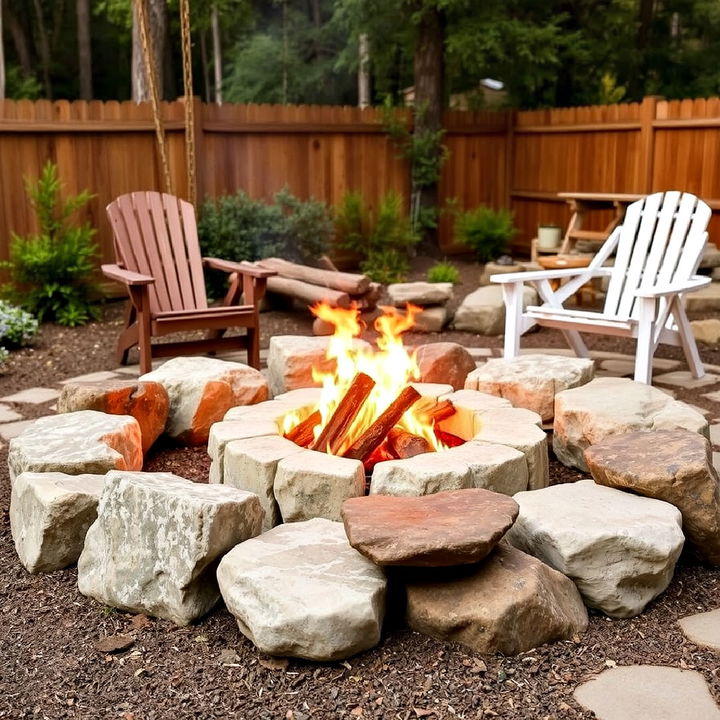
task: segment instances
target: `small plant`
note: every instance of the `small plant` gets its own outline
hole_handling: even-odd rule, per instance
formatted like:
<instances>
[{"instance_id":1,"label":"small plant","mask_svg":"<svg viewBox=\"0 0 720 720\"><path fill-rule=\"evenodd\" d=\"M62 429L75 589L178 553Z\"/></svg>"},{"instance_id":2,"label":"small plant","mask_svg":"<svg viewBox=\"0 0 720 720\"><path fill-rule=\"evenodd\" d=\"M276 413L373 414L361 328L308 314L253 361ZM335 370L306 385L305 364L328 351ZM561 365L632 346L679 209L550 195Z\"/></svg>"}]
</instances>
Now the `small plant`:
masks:
<instances>
[{"instance_id":1,"label":"small plant","mask_svg":"<svg viewBox=\"0 0 720 720\"><path fill-rule=\"evenodd\" d=\"M281 209L285 218L285 239L284 258L307 264L312 264L320 257L328 252L334 235L334 224L327 205L323 202L313 199L302 201L295 197L286 188L275 194L274 201Z\"/></svg>"},{"instance_id":2,"label":"small plant","mask_svg":"<svg viewBox=\"0 0 720 720\"><path fill-rule=\"evenodd\" d=\"M450 283L457 284L460 279L460 274L457 268L450 263L446 262L438 262L427 271L427 281L433 283Z\"/></svg>"},{"instance_id":3,"label":"small plant","mask_svg":"<svg viewBox=\"0 0 720 720\"><path fill-rule=\"evenodd\" d=\"M402 196L394 192L387 193L381 200L376 213L366 206L360 193L350 192L345 195L336 210L336 226L340 246L355 253L361 258L360 265L361 271L375 281L384 284L403 281L409 269L409 252L417 244L419 237L413 230L409 219L404 212Z\"/></svg>"},{"instance_id":4,"label":"small plant","mask_svg":"<svg viewBox=\"0 0 720 720\"><path fill-rule=\"evenodd\" d=\"M510 241L517 231L513 223L513 215L510 211L503 209L497 211L487 206L479 206L473 210L462 212L457 212L455 222L455 235L456 241L473 249L479 262L487 262L493 260L508 250Z\"/></svg>"},{"instance_id":5,"label":"small plant","mask_svg":"<svg viewBox=\"0 0 720 720\"><path fill-rule=\"evenodd\" d=\"M0 344L3 348L14 349L27 345L38 332L38 321L31 313L0 299Z\"/></svg>"},{"instance_id":6,"label":"small plant","mask_svg":"<svg viewBox=\"0 0 720 720\"><path fill-rule=\"evenodd\" d=\"M98 289L93 277L97 247L91 240L96 231L87 223L77 226L71 224L70 217L93 197L87 190L63 200L60 196L61 185L55 164L48 162L35 182L26 181L26 191L38 221L40 234L23 237L13 234L10 249L10 259L2 265L12 270L12 282L3 288L4 295L36 316L39 321L54 320L59 324L73 326L86 323L98 315L98 308L93 302Z\"/></svg>"}]
</instances>

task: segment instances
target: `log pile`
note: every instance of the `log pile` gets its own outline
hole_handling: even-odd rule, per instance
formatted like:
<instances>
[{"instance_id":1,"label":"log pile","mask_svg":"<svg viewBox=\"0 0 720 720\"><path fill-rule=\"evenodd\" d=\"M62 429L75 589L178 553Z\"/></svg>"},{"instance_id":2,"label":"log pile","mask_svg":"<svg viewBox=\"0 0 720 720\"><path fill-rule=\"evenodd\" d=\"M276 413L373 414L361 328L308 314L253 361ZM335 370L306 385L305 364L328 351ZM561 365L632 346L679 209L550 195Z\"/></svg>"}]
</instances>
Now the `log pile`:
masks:
<instances>
[{"instance_id":1,"label":"log pile","mask_svg":"<svg viewBox=\"0 0 720 720\"><path fill-rule=\"evenodd\" d=\"M325 302L333 307L349 308L352 302L362 310L374 310L382 294L382 285L374 282L364 275L341 272L336 270L317 268L294 263L280 258L267 258L255 263L259 267L277 272L275 276L268 278L267 287L269 292L287 296L310 306L319 302Z\"/></svg>"}]
</instances>

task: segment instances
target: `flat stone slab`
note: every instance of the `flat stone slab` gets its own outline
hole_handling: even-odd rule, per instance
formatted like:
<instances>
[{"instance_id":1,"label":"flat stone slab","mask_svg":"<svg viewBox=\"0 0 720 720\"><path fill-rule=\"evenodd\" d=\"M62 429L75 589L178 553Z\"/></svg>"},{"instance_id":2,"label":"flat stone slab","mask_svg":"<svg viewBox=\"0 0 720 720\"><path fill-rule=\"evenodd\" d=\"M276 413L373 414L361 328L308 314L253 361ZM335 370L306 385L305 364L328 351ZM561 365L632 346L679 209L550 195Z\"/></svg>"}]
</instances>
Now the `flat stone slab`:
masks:
<instances>
[{"instance_id":1,"label":"flat stone slab","mask_svg":"<svg viewBox=\"0 0 720 720\"><path fill-rule=\"evenodd\" d=\"M709 345L716 345L720 340L720 319L716 318L709 318L707 319L691 321L690 324L695 338L698 342L702 342Z\"/></svg>"},{"instance_id":2,"label":"flat stone slab","mask_svg":"<svg viewBox=\"0 0 720 720\"><path fill-rule=\"evenodd\" d=\"M574 692L574 699L585 708L595 713L598 720L707 720L720 720L720 710L711 696L707 683L701 674L695 671L662 666L636 665L607 669L594 678L578 686Z\"/></svg>"},{"instance_id":3,"label":"flat stone slab","mask_svg":"<svg viewBox=\"0 0 720 720\"><path fill-rule=\"evenodd\" d=\"M610 436L643 430L670 430L683 429L706 435L708 431L707 419L684 403L675 400L660 389L625 378L600 377L580 387L563 391L556 395L553 441L553 449L557 457L563 464L588 471L584 456L584 450Z\"/></svg>"},{"instance_id":4,"label":"flat stone slab","mask_svg":"<svg viewBox=\"0 0 720 720\"><path fill-rule=\"evenodd\" d=\"M391 305L398 307L404 307L408 302L422 307L430 305L443 305L453 298L453 283L433 283L422 281L417 282L399 283L389 284L386 289Z\"/></svg>"},{"instance_id":5,"label":"flat stone slab","mask_svg":"<svg viewBox=\"0 0 720 720\"><path fill-rule=\"evenodd\" d=\"M468 351L462 346L456 343L443 342L420 345L416 349L416 359L421 375L420 380L424 383L446 383L451 385L453 390L458 390L465 387L468 374L474 371L476 367L475 361Z\"/></svg>"},{"instance_id":6,"label":"flat stone slab","mask_svg":"<svg viewBox=\"0 0 720 720\"><path fill-rule=\"evenodd\" d=\"M50 572L67 567L77 561L83 548L86 532L97 516L97 507L104 483L104 475L92 475L88 474L72 475L56 472L37 473L25 472L16 477L12 489L10 505L10 522L12 535L18 556L24 567L31 573Z\"/></svg>"},{"instance_id":7,"label":"flat stone slab","mask_svg":"<svg viewBox=\"0 0 720 720\"><path fill-rule=\"evenodd\" d=\"M16 412L6 405L0 403L0 423L9 423L15 421L20 420L24 417L21 414Z\"/></svg>"},{"instance_id":8,"label":"flat stone slab","mask_svg":"<svg viewBox=\"0 0 720 720\"><path fill-rule=\"evenodd\" d=\"M682 515L684 533L697 558L712 565L720 565L720 481L712 463L712 448L707 439L699 434L683 430L670 431L638 432L612 436L586 449L585 458L596 483L665 501L677 507Z\"/></svg>"},{"instance_id":9,"label":"flat stone slab","mask_svg":"<svg viewBox=\"0 0 720 720\"><path fill-rule=\"evenodd\" d=\"M585 384L594 378L594 360L578 358L566 358L550 355L530 354L520 356L507 360L501 358L488 360L485 364L471 372L466 379L465 388L476 390L508 399L514 407L522 407L538 413L545 422L553 419L556 393Z\"/></svg>"},{"instance_id":10,"label":"flat stone slab","mask_svg":"<svg viewBox=\"0 0 720 720\"><path fill-rule=\"evenodd\" d=\"M2 397L0 401L5 402L9 402L35 404L40 404L54 400L58 398L61 393L57 390L49 388L35 387Z\"/></svg>"},{"instance_id":11,"label":"flat stone slab","mask_svg":"<svg viewBox=\"0 0 720 720\"><path fill-rule=\"evenodd\" d=\"M458 642L480 653L514 655L552 641L571 638L587 628L588 616L577 589L568 578L536 559L512 547L503 541L482 563L437 571L407 571L404 578L407 600L406 618L412 629L444 641Z\"/></svg>"},{"instance_id":12,"label":"flat stone slab","mask_svg":"<svg viewBox=\"0 0 720 720\"><path fill-rule=\"evenodd\" d=\"M256 495L220 485L197 484L169 473L135 473L114 471L107 474L98 510L98 517L88 531L83 551L78 562L78 588L82 594L119 609L161 617L183 626L207 613L221 599L214 574L215 562L239 543L261 532L263 512Z\"/></svg>"},{"instance_id":13,"label":"flat stone slab","mask_svg":"<svg viewBox=\"0 0 720 720\"><path fill-rule=\"evenodd\" d=\"M720 382L720 375L707 372L702 378L694 378L688 370L679 370L654 376L653 381L660 384L692 389L714 385Z\"/></svg>"},{"instance_id":14,"label":"flat stone slab","mask_svg":"<svg viewBox=\"0 0 720 720\"><path fill-rule=\"evenodd\" d=\"M90 410L76 412L39 418L19 435L10 441L8 460L11 482L22 472L61 472L72 475L85 474L104 474L110 470L141 470L143 461L141 432L137 421L129 416L108 414Z\"/></svg>"},{"instance_id":15,"label":"flat stone slab","mask_svg":"<svg viewBox=\"0 0 720 720\"><path fill-rule=\"evenodd\" d=\"M276 527L258 537L239 544L222 559L216 572L222 596L229 611L236 619L241 633L247 637L263 652L273 655L298 657L312 660L327 661L342 659L372 647L379 642L385 607L386 580L383 571L349 545L342 523L319 518Z\"/></svg>"},{"instance_id":16,"label":"flat stone slab","mask_svg":"<svg viewBox=\"0 0 720 720\"><path fill-rule=\"evenodd\" d=\"M502 294L502 288L496 284L491 286L481 287L466 296L454 316L453 325L456 330L464 330L484 335L499 335L505 332L505 307ZM523 287L523 304L524 308L537 302L537 293L532 287Z\"/></svg>"},{"instance_id":17,"label":"flat stone slab","mask_svg":"<svg viewBox=\"0 0 720 720\"><path fill-rule=\"evenodd\" d=\"M443 492L416 498L373 495L346 500L342 507L342 517L350 545L378 565L396 565L430 567L441 567L479 562L490 553L514 522L518 512L518 504L510 497L481 489L468 489L456 491Z\"/></svg>"},{"instance_id":18,"label":"flat stone slab","mask_svg":"<svg viewBox=\"0 0 720 720\"><path fill-rule=\"evenodd\" d=\"M683 546L682 519L678 509L665 502L598 485L590 479L573 483L558 485L530 492L521 492L514 496L520 507L520 514L507 535L507 540L520 549L533 555L573 580L587 605L597 609L612 617L632 617L640 613L649 602L668 587Z\"/></svg>"},{"instance_id":19,"label":"flat stone slab","mask_svg":"<svg viewBox=\"0 0 720 720\"><path fill-rule=\"evenodd\" d=\"M697 645L710 648L714 650L720 651L720 608L712 611L696 614L679 619L678 622L683 632L689 640Z\"/></svg>"},{"instance_id":20,"label":"flat stone slab","mask_svg":"<svg viewBox=\"0 0 720 720\"><path fill-rule=\"evenodd\" d=\"M117 375L115 371L99 371L96 372L80 375L60 381L61 385L76 383L98 383L117 379Z\"/></svg>"},{"instance_id":21,"label":"flat stone slab","mask_svg":"<svg viewBox=\"0 0 720 720\"><path fill-rule=\"evenodd\" d=\"M440 333L448 321L450 314L446 306L439 305L424 308L414 317L415 323L413 328L413 332Z\"/></svg>"},{"instance_id":22,"label":"flat stone slab","mask_svg":"<svg viewBox=\"0 0 720 720\"><path fill-rule=\"evenodd\" d=\"M720 310L720 283L716 282L712 282L696 291L684 294L682 299L688 312L692 312L715 311Z\"/></svg>"},{"instance_id":23,"label":"flat stone slab","mask_svg":"<svg viewBox=\"0 0 720 720\"><path fill-rule=\"evenodd\" d=\"M230 408L241 405L249 405L266 400L268 396L268 385L260 371L243 364L205 357L180 357L169 360L157 369L140 377L140 381L154 381L163 385L168 394L170 403L166 432L171 437L185 444L194 445L207 443L211 424L221 420Z\"/></svg>"}]
</instances>

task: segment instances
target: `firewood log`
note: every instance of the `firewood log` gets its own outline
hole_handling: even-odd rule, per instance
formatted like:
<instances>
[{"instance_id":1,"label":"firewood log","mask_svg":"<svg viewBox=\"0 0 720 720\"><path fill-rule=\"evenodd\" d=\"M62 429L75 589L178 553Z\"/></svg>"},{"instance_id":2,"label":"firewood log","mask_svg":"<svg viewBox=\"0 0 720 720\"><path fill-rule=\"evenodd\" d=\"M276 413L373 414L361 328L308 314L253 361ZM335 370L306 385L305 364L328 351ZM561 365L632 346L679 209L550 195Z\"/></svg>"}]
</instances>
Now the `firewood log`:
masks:
<instances>
[{"instance_id":1,"label":"firewood log","mask_svg":"<svg viewBox=\"0 0 720 720\"><path fill-rule=\"evenodd\" d=\"M307 447L313 442L314 436L314 429L321 421L321 412L318 410L312 413L305 419L284 435L287 439L302 447Z\"/></svg>"},{"instance_id":2,"label":"firewood log","mask_svg":"<svg viewBox=\"0 0 720 720\"><path fill-rule=\"evenodd\" d=\"M278 276L274 276L267 279L267 291L292 297L308 305L312 305L323 301L334 307L349 308L351 299L347 293L332 289L311 284L297 280Z\"/></svg>"},{"instance_id":3,"label":"firewood log","mask_svg":"<svg viewBox=\"0 0 720 720\"><path fill-rule=\"evenodd\" d=\"M311 284L329 288L353 295L362 295L370 289L371 283L367 276L315 268L290 262L280 258L267 258L257 262L260 267L276 271L280 277L302 281Z\"/></svg>"},{"instance_id":4,"label":"firewood log","mask_svg":"<svg viewBox=\"0 0 720 720\"><path fill-rule=\"evenodd\" d=\"M424 453L432 452L433 448L428 440L423 437L414 434L397 427L393 427L389 432L387 436L387 443L390 451L400 459L406 459Z\"/></svg>"}]
</instances>

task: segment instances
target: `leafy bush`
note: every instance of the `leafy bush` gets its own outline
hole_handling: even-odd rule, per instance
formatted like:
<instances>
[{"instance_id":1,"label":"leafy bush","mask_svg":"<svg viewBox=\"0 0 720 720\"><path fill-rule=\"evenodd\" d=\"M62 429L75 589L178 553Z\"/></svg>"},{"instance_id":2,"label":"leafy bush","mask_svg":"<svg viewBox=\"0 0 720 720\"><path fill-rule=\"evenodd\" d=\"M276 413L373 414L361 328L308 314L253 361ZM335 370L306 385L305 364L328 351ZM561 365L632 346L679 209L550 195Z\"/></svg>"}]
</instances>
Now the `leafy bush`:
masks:
<instances>
[{"instance_id":1,"label":"leafy bush","mask_svg":"<svg viewBox=\"0 0 720 720\"><path fill-rule=\"evenodd\" d=\"M455 221L455 235L456 241L471 248L475 251L478 261L485 262L493 260L506 251L512 238L517 232L513 223L513 215L510 211L503 209L497 211L487 206L479 206L473 210L457 213Z\"/></svg>"},{"instance_id":2,"label":"leafy bush","mask_svg":"<svg viewBox=\"0 0 720 720\"><path fill-rule=\"evenodd\" d=\"M39 321L54 320L60 324L71 326L83 324L96 317L99 311L92 301L97 292L97 285L93 278L96 246L91 240L96 231L87 223L77 227L70 224L70 217L91 199L92 195L84 191L63 201L60 196L61 185L55 164L48 162L43 169L40 177L34 183L26 180L26 192L37 217L40 233L23 237L13 234L10 249L10 259L2 265L11 269L13 282L3 287L4 295L36 316Z\"/></svg>"},{"instance_id":3,"label":"leafy bush","mask_svg":"<svg viewBox=\"0 0 720 720\"><path fill-rule=\"evenodd\" d=\"M28 344L38 332L38 321L29 313L5 301L0 300L0 347L11 349L19 348Z\"/></svg>"},{"instance_id":4,"label":"leafy bush","mask_svg":"<svg viewBox=\"0 0 720 720\"><path fill-rule=\"evenodd\" d=\"M427 271L427 281L433 283L451 283L455 284L459 282L460 278L460 274L457 268L450 263L446 262L438 262Z\"/></svg>"},{"instance_id":5,"label":"leafy bush","mask_svg":"<svg viewBox=\"0 0 720 720\"><path fill-rule=\"evenodd\" d=\"M360 193L350 192L345 195L336 210L336 226L340 246L357 254L361 259L360 270L377 282L386 284L403 281L409 269L409 252L419 240L419 236L413 231L409 218L404 213L402 196L394 192L387 193L381 200L376 214L366 206Z\"/></svg>"}]
</instances>

